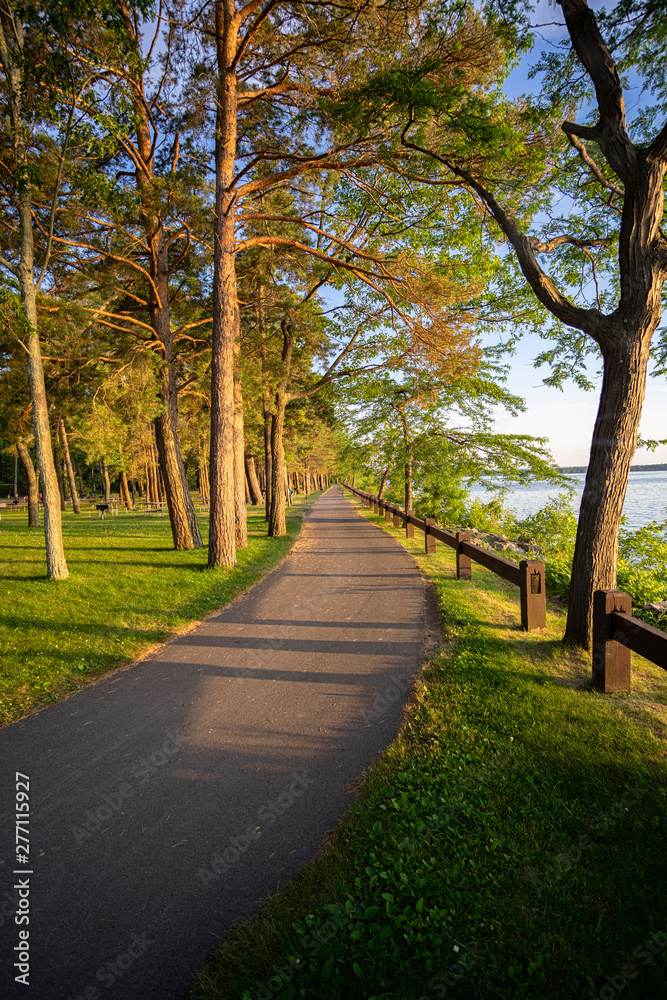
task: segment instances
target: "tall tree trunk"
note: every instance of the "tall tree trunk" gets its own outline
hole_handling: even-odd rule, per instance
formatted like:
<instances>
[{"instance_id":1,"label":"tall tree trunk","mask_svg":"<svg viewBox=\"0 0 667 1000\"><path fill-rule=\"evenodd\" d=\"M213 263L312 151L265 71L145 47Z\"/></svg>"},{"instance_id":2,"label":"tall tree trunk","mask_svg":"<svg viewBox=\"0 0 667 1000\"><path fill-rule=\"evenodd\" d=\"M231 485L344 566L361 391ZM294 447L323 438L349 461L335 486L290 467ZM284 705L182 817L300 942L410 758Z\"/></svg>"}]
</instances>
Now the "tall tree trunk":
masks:
<instances>
[{"instance_id":1,"label":"tall tree trunk","mask_svg":"<svg viewBox=\"0 0 667 1000\"><path fill-rule=\"evenodd\" d=\"M178 419L176 377L173 356L173 338L170 327L169 293L168 284L168 246L162 233L162 243L153 255L156 262L154 284L160 297L158 302L153 292L150 311L153 326L162 345L163 359L160 386L160 397L164 408L155 419L154 424L159 463L170 519L174 548L178 551L201 547L202 541L196 514L190 493L182 457L177 430Z\"/></svg>"},{"instance_id":2,"label":"tall tree trunk","mask_svg":"<svg viewBox=\"0 0 667 1000\"><path fill-rule=\"evenodd\" d=\"M265 519L268 521L270 517L270 511L272 491L272 460L271 437L271 429L272 417L271 410L265 406L263 413L264 453L265 497Z\"/></svg>"},{"instance_id":3,"label":"tall tree trunk","mask_svg":"<svg viewBox=\"0 0 667 1000\"><path fill-rule=\"evenodd\" d=\"M106 455L104 455L102 461L102 466L104 489L104 502L107 504L111 504L111 486Z\"/></svg>"},{"instance_id":4,"label":"tall tree trunk","mask_svg":"<svg viewBox=\"0 0 667 1000\"><path fill-rule=\"evenodd\" d=\"M254 457L246 452L244 457L246 472L250 494L250 498L252 505L260 505L262 500L261 491L257 476Z\"/></svg>"},{"instance_id":5,"label":"tall tree trunk","mask_svg":"<svg viewBox=\"0 0 667 1000\"><path fill-rule=\"evenodd\" d=\"M286 522L285 518L286 506L284 472L284 455L283 432L286 400L284 393L276 393L276 410L272 418L271 438L272 452L272 469L271 504L268 531L269 537L283 537L286 533Z\"/></svg>"},{"instance_id":6,"label":"tall tree trunk","mask_svg":"<svg viewBox=\"0 0 667 1000\"><path fill-rule=\"evenodd\" d=\"M127 476L124 470L121 470L120 475L120 481L121 497L127 510L133 510L133 505L128 484Z\"/></svg>"},{"instance_id":7,"label":"tall tree trunk","mask_svg":"<svg viewBox=\"0 0 667 1000\"><path fill-rule=\"evenodd\" d=\"M247 530L247 505L245 463L245 448L243 404L241 387L237 377L234 387L234 454L236 543L237 548L246 548L248 543Z\"/></svg>"},{"instance_id":8,"label":"tall tree trunk","mask_svg":"<svg viewBox=\"0 0 667 1000\"><path fill-rule=\"evenodd\" d=\"M603 348L604 372L597 416L593 433L589 462L579 515L575 551L573 560L565 641L588 648L592 629L592 598L596 589L615 589L618 555L618 539L622 512L632 460L634 456L646 385L651 330L638 340L611 336Z\"/></svg>"},{"instance_id":9,"label":"tall tree trunk","mask_svg":"<svg viewBox=\"0 0 667 1000\"><path fill-rule=\"evenodd\" d=\"M13 495L15 499L18 495L18 465L19 457L18 452L14 458L14 466L13 489Z\"/></svg>"},{"instance_id":10,"label":"tall tree trunk","mask_svg":"<svg viewBox=\"0 0 667 1000\"><path fill-rule=\"evenodd\" d=\"M271 449L272 457L272 471L271 502L268 532L270 537L281 537L286 535L285 506L285 460L283 436L285 413L287 402L287 386L290 378L294 339L292 328L289 320L285 317L282 322L283 342L282 360L283 368L281 378L275 395L275 412L272 418Z\"/></svg>"},{"instance_id":11,"label":"tall tree trunk","mask_svg":"<svg viewBox=\"0 0 667 1000\"><path fill-rule=\"evenodd\" d=\"M216 198L214 225L214 258L211 390L210 518L208 567L232 567L236 561L235 474L234 465L234 348L237 331L238 311L235 262L235 204L236 192L233 186L237 135L237 89L236 66L238 25L234 0L215 0L216 55L218 76L215 148Z\"/></svg>"},{"instance_id":12,"label":"tall tree trunk","mask_svg":"<svg viewBox=\"0 0 667 1000\"><path fill-rule=\"evenodd\" d=\"M23 438L17 436L16 446L26 474L28 485L28 523L29 527L39 527L39 512L37 479L33 463L27 446Z\"/></svg>"},{"instance_id":13,"label":"tall tree trunk","mask_svg":"<svg viewBox=\"0 0 667 1000\"><path fill-rule=\"evenodd\" d=\"M378 497L381 499L383 497L386 481L391 467L389 464L383 473L378 493Z\"/></svg>"},{"instance_id":14,"label":"tall tree trunk","mask_svg":"<svg viewBox=\"0 0 667 1000\"><path fill-rule=\"evenodd\" d=\"M80 497L84 496L85 492L84 479L81 470L80 460L75 460L75 465L76 473L78 477L79 481L79 495Z\"/></svg>"},{"instance_id":15,"label":"tall tree trunk","mask_svg":"<svg viewBox=\"0 0 667 1000\"><path fill-rule=\"evenodd\" d=\"M60 450L57 439L57 425L56 427L56 441L54 449L54 459L56 476L60 497L60 509L63 513L66 509L66 497L65 486L63 476L62 460Z\"/></svg>"},{"instance_id":16,"label":"tall tree trunk","mask_svg":"<svg viewBox=\"0 0 667 1000\"><path fill-rule=\"evenodd\" d=\"M70 492L74 513L81 514L81 510L76 485L75 477L70 455L64 419L61 416L59 426L61 439L65 461L65 465L69 481Z\"/></svg>"},{"instance_id":17,"label":"tall tree trunk","mask_svg":"<svg viewBox=\"0 0 667 1000\"><path fill-rule=\"evenodd\" d=\"M44 517L47 575L49 579L65 579L69 576L63 545L58 483L54 464L37 317L31 192L29 180L30 170L26 137L31 129L24 120L22 101L23 86L22 71L24 60L24 38L20 14L7 4L0 14L0 59L8 84L8 108L14 153L14 185L19 224L20 262L14 271L19 281L27 329L28 368L37 460L41 475L44 500Z\"/></svg>"}]
</instances>

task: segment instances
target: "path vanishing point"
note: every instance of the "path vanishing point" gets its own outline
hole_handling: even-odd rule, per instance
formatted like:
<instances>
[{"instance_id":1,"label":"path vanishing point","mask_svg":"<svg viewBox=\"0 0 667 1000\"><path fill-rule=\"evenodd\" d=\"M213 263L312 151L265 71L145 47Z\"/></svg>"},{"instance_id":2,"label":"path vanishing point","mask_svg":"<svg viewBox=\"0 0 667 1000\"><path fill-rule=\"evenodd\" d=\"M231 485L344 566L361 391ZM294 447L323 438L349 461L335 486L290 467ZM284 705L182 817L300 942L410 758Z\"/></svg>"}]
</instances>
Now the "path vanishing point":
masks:
<instances>
[{"instance_id":1,"label":"path vanishing point","mask_svg":"<svg viewBox=\"0 0 667 1000\"><path fill-rule=\"evenodd\" d=\"M254 912L262 900L289 881L314 854L349 806L356 780L395 736L409 685L420 666L428 615L423 581L414 561L399 543L360 516L336 485L310 509L293 552L277 569L231 604L133 666L120 669L63 701L0 731L4 807L0 821L2 975L0 996L51 1000L177 1000L186 993L196 973L231 923ZM14 956L20 927L14 922L19 899L14 848L14 778L17 771L30 776L29 989L15 981Z\"/></svg>"}]
</instances>

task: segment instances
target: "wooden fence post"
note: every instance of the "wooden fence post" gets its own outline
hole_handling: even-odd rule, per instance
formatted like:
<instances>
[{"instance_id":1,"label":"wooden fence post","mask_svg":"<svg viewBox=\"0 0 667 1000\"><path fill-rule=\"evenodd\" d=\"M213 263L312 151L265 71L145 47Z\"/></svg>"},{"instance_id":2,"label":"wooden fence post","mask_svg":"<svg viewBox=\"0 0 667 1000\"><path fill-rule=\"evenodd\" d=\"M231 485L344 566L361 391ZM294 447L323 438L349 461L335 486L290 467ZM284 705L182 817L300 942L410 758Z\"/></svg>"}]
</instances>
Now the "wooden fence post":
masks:
<instances>
[{"instance_id":1,"label":"wooden fence post","mask_svg":"<svg viewBox=\"0 0 667 1000\"><path fill-rule=\"evenodd\" d=\"M456 554L456 561L457 579L464 580L471 580L471 560L469 556L465 555L461 552L461 546L462 542L470 542L470 535L466 532L456 532L457 545Z\"/></svg>"},{"instance_id":2,"label":"wooden fence post","mask_svg":"<svg viewBox=\"0 0 667 1000\"><path fill-rule=\"evenodd\" d=\"M407 512L406 510L405 525L406 538L414 538L414 526L409 522L408 518L410 515L414 515L414 511L415 510L411 509Z\"/></svg>"},{"instance_id":3,"label":"wooden fence post","mask_svg":"<svg viewBox=\"0 0 667 1000\"><path fill-rule=\"evenodd\" d=\"M393 516L393 526L396 528L400 527L401 523L401 518L399 513L395 510L394 509Z\"/></svg>"},{"instance_id":4,"label":"wooden fence post","mask_svg":"<svg viewBox=\"0 0 667 1000\"><path fill-rule=\"evenodd\" d=\"M436 540L434 536L429 533L429 525L435 525L435 518L425 518L425 529L424 533L425 543L425 552L427 555L435 553L436 549Z\"/></svg>"},{"instance_id":5,"label":"wooden fence post","mask_svg":"<svg viewBox=\"0 0 667 1000\"><path fill-rule=\"evenodd\" d=\"M373 498L373 513L376 515L380 514L379 513L379 504L376 498Z\"/></svg>"},{"instance_id":6,"label":"wooden fence post","mask_svg":"<svg viewBox=\"0 0 667 1000\"><path fill-rule=\"evenodd\" d=\"M593 682L596 689L605 693L631 690L631 651L627 646L616 640L611 623L611 613L615 611L631 614L632 608L630 596L623 592L612 590L597 590L593 596L593 639L592 666Z\"/></svg>"},{"instance_id":7,"label":"wooden fence post","mask_svg":"<svg viewBox=\"0 0 667 1000\"><path fill-rule=\"evenodd\" d=\"M546 592L544 563L536 560L522 560L519 567L521 575L520 590L521 616L522 627L526 630L532 630L546 627Z\"/></svg>"},{"instance_id":8,"label":"wooden fence post","mask_svg":"<svg viewBox=\"0 0 667 1000\"><path fill-rule=\"evenodd\" d=\"M391 523L392 521L392 516L393 518L392 512L389 507L390 506L385 506L385 522L387 523Z\"/></svg>"}]
</instances>

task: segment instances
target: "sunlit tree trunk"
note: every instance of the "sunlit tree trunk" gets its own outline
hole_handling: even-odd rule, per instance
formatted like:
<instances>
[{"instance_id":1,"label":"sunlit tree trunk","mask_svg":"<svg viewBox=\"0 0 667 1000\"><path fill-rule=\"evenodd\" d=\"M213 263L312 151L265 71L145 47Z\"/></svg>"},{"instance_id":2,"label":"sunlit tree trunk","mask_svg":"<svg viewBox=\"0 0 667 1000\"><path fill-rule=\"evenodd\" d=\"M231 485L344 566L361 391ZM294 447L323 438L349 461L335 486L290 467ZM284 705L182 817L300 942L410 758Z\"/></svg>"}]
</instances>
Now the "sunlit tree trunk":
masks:
<instances>
[{"instance_id":1,"label":"sunlit tree trunk","mask_svg":"<svg viewBox=\"0 0 667 1000\"><path fill-rule=\"evenodd\" d=\"M102 460L102 466L104 490L104 502L107 504L111 504L111 487L106 454Z\"/></svg>"},{"instance_id":2,"label":"sunlit tree trunk","mask_svg":"<svg viewBox=\"0 0 667 1000\"><path fill-rule=\"evenodd\" d=\"M73 509L75 514L80 514L81 510L77 490L75 477L70 454L64 419L61 416L59 425L60 435L65 461L65 465L68 477Z\"/></svg>"},{"instance_id":3,"label":"sunlit tree trunk","mask_svg":"<svg viewBox=\"0 0 667 1000\"><path fill-rule=\"evenodd\" d=\"M237 132L237 87L236 68L237 40L239 27L233 0L215 0L216 49L218 81L215 148L216 196L214 223L214 246L213 315L211 373L211 400L210 519L208 563L209 567L232 567L236 562L235 478L234 461L234 351L238 313L235 260L235 191L233 187Z\"/></svg>"},{"instance_id":4,"label":"sunlit tree trunk","mask_svg":"<svg viewBox=\"0 0 667 1000\"><path fill-rule=\"evenodd\" d=\"M37 479L33 463L26 442L20 437L18 437L16 443L18 454L21 459L26 474L28 485L28 523L29 527L39 527L39 512Z\"/></svg>"},{"instance_id":5,"label":"sunlit tree trunk","mask_svg":"<svg viewBox=\"0 0 667 1000\"><path fill-rule=\"evenodd\" d=\"M250 495L250 500L253 505L259 505L262 501L260 485L257 476L254 457L246 452L245 457L245 465Z\"/></svg>"}]
</instances>

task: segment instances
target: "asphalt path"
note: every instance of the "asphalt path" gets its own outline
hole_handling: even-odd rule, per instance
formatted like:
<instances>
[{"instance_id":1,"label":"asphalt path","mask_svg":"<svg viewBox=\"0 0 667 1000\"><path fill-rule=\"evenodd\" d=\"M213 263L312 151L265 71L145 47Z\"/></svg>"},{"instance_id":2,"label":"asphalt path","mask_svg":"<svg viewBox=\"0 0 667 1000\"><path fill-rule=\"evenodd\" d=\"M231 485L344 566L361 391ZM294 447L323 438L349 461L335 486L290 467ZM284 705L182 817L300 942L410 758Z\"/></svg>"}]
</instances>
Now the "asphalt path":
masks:
<instances>
[{"instance_id":1,"label":"asphalt path","mask_svg":"<svg viewBox=\"0 0 667 1000\"><path fill-rule=\"evenodd\" d=\"M277 569L235 601L135 665L118 670L66 700L0 731L3 795L0 822L0 934L2 963L1 996L53 1000L175 1000L183 996L207 956L233 922L254 912L262 900L289 881L314 854L350 804L356 780L395 736L410 682L420 668L425 632L432 624L421 575L403 546L361 517L334 486L310 509L293 552ZM16 861L14 804L16 771L29 777L29 861L29 866ZM29 930L29 990L14 978L22 974L19 931Z\"/></svg>"}]
</instances>

